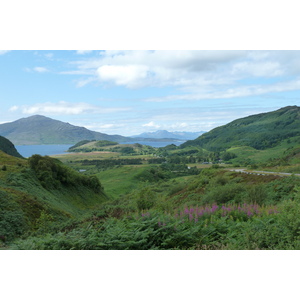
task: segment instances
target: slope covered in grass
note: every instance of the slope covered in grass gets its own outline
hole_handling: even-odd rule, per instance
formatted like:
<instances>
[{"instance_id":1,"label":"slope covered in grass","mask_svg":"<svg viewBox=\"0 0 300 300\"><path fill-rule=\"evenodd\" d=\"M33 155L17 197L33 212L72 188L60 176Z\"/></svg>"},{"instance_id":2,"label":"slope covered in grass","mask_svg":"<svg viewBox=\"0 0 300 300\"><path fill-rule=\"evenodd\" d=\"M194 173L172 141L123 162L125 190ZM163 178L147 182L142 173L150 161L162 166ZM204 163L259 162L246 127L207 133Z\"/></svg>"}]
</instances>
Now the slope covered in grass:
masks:
<instances>
[{"instance_id":1,"label":"slope covered in grass","mask_svg":"<svg viewBox=\"0 0 300 300\"><path fill-rule=\"evenodd\" d=\"M107 198L100 183L96 177L82 175L65 166L58 161L47 157L43 157L36 155L27 160L16 158L0 152L0 235L9 240L30 231L38 230L46 222L54 222L80 216L90 209L94 209Z\"/></svg>"},{"instance_id":2,"label":"slope covered in grass","mask_svg":"<svg viewBox=\"0 0 300 300\"><path fill-rule=\"evenodd\" d=\"M188 141L179 147L184 148L190 146L199 146L211 151L218 151L225 150L231 147L242 146L249 146L255 149L260 150L268 149L279 145L282 141L297 137L298 138L297 142L300 143L300 107L294 106L287 106L276 111L254 115L244 118L238 119L226 125L214 129L209 132L202 135L198 138L192 141Z\"/></svg>"}]
</instances>

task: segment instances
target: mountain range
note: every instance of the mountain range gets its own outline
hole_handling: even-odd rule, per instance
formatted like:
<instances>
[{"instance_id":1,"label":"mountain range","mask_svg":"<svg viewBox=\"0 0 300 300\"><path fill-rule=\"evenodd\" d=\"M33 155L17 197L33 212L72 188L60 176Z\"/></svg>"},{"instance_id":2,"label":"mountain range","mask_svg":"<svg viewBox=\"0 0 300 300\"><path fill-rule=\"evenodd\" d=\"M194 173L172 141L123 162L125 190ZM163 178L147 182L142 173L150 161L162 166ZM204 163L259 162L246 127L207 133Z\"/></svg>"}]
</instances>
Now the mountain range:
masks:
<instances>
[{"instance_id":1,"label":"mountain range","mask_svg":"<svg viewBox=\"0 0 300 300\"><path fill-rule=\"evenodd\" d=\"M155 138L159 139L166 138L182 140L188 140L195 139L204 133L205 133L205 131L193 132L181 132L177 131L173 132L170 132L166 130L159 130L155 132L145 132L139 135L132 136L132 138Z\"/></svg>"},{"instance_id":2,"label":"mountain range","mask_svg":"<svg viewBox=\"0 0 300 300\"><path fill-rule=\"evenodd\" d=\"M144 141L149 141L153 142L158 141L168 141L173 142L177 140L184 140L193 139L199 136L202 132L197 133L181 132L170 132L163 130L158 131L155 133L146 133L132 137L127 137L119 135L111 135L89 130L87 128L76 126L40 115L35 115L30 117L24 118L8 123L0 124L0 135L10 140L14 145L30 145L53 144L75 144L83 140L106 140L120 143Z\"/></svg>"},{"instance_id":3,"label":"mountain range","mask_svg":"<svg viewBox=\"0 0 300 300\"><path fill-rule=\"evenodd\" d=\"M182 140L191 139L193 134L197 135L197 139L189 140L181 145L180 148L184 148L190 146L199 146L210 151L220 151L228 149L235 146L249 146L255 149L260 150L271 148L279 144L282 140L297 139L300 135L300 107L296 106L288 106L278 110L270 112L258 114L235 120L223 126L218 127L206 133L200 132L195 133L175 132L170 132L163 130L151 133L146 133L133 137L126 137L119 135L110 135L89 130L83 127L76 126L39 115L20 119L10 123L0 124L0 135L11 141L14 145L55 144L75 144L83 140L105 140L122 143L139 141L150 139L169 139L169 141L181 139ZM8 142L2 139L6 149L12 149Z\"/></svg>"}]
</instances>

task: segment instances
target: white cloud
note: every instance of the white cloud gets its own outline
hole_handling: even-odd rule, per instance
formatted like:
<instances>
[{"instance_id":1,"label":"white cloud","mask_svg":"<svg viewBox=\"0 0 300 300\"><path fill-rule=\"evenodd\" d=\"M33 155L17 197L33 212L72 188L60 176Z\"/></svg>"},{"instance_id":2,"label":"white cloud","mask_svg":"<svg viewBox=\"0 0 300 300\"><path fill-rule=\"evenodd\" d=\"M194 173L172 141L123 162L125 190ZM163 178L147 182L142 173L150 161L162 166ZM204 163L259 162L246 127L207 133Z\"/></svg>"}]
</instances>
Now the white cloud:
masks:
<instances>
[{"instance_id":1,"label":"white cloud","mask_svg":"<svg viewBox=\"0 0 300 300\"><path fill-rule=\"evenodd\" d=\"M12 50L0 50L0 55L3 55L11 51Z\"/></svg>"},{"instance_id":2,"label":"white cloud","mask_svg":"<svg viewBox=\"0 0 300 300\"><path fill-rule=\"evenodd\" d=\"M54 103L49 102L47 103L43 103L35 104L31 106L24 106L20 107L14 106L9 111L14 111L21 110L23 114L27 114L31 115L35 114L58 115L77 115L86 113L93 114L106 114L127 111L132 108L126 107L102 107L93 105L86 103L72 103L61 101L62 102Z\"/></svg>"},{"instance_id":3,"label":"white cloud","mask_svg":"<svg viewBox=\"0 0 300 300\"><path fill-rule=\"evenodd\" d=\"M77 71L86 72L87 70L91 72L95 71L100 82L109 82L118 86L122 85L131 88L137 88L147 86L164 86L168 85L185 86L200 81L207 81L207 76L212 76L211 72L217 70L224 65L235 61L248 54L244 51L105 51L97 58L72 62L78 69L68 73ZM224 76L219 77L224 79Z\"/></svg>"},{"instance_id":4,"label":"white cloud","mask_svg":"<svg viewBox=\"0 0 300 300\"><path fill-rule=\"evenodd\" d=\"M123 85L129 87L138 87L143 79L147 78L148 67L141 65L105 65L97 68L97 73L101 81L107 81L112 82L117 85Z\"/></svg>"},{"instance_id":5,"label":"white cloud","mask_svg":"<svg viewBox=\"0 0 300 300\"><path fill-rule=\"evenodd\" d=\"M94 81L134 89L145 87L175 87L177 91L173 91L173 95L161 98L146 99L155 102L182 100L195 100L245 97L255 95L261 95L274 92L300 89L294 75L300 76L300 51L196 51L118 51L103 51L96 57L73 62L71 65L76 66L76 70L64 72L68 74L89 75L89 78L81 78L76 85L82 87ZM262 78L271 80L256 85Z\"/></svg>"},{"instance_id":6,"label":"white cloud","mask_svg":"<svg viewBox=\"0 0 300 300\"><path fill-rule=\"evenodd\" d=\"M209 89L205 88L201 91L201 87L195 90L191 93L182 94L178 95L171 95L163 97L151 98L144 99L143 101L148 102L167 102L183 100L186 101L193 101L215 99L228 99L233 98L254 96L263 95L271 93L283 92L287 91L300 90L300 78L294 80L275 83L271 84L257 85L251 85L231 86L217 87Z\"/></svg>"},{"instance_id":7,"label":"white cloud","mask_svg":"<svg viewBox=\"0 0 300 300\"><path fill-rule=\"evenodd\" d=\"M143 124L142 127L148 127L154 129L158 129L162 126L156 124L152 121L146 124Z\"/></svg>"},{"instance_id":8,"label":"white cloud","mask_svg":"<svg viewBox=\"0 0 300 300\"><path fill-rule=\"evenodd\" d=\"M77 50L76 53L80 55L88 54L92 52L92 50Z\"/></svg>"},{"instance_id":9,"label":"white cloud","mask_svg":"<svg viewBox=\"0 0 300 300\"><path fill-rule=\"evenodd\" d=\"M233 65L232 72L234 74L239 74L248 75L256 77L274 77L279 76L284 74L284 71L281 66L278 62L266 61L268 62L254 62L244 61Z\"/></svg>"},{"instance_id":10,"label":"white cloud","mask_svg":"<svg viewBox=\"0 0 300 300\"><path fill-rule=\"evenodd\" d=\"M50 60L53 58L54 54L52 53L47 53L46 52L45 57Z\"/></svg>"},{"instance_id":11,"label":"white cloud","mask_svg":"<svg viewBox=\"0 0 300 300\"><path fill-rule=\"evenodd\" d=\"M11 112L17 111L19 108L19 107L15 105L16 106L12 106L9 110Z\"/></svg>"},{"instance_id":12,"label":"white cloud","mask_svg":"<svg viewBox=\"0 0 300 300\"><path fill-rule=\"evenodd\" d=\"M117 130L117 131L124 128L125 124L120 124L122 123L116 124L107 123L103 124L99 123L93 123L95 124L85 125L83 126L91 130L96 131L102 131L113 130Z\"/></svg>"},{"instance_id":13,"label":"white cloud","mask_svg":"<svg viewBox=\"0 0 300 300\"><path fill-rule=\"evenodd\" d=\"M35 67L34 66L33 71L40 73L50 72L49 71L47 68L43 67Z\"/></svg>"}]
</instances>

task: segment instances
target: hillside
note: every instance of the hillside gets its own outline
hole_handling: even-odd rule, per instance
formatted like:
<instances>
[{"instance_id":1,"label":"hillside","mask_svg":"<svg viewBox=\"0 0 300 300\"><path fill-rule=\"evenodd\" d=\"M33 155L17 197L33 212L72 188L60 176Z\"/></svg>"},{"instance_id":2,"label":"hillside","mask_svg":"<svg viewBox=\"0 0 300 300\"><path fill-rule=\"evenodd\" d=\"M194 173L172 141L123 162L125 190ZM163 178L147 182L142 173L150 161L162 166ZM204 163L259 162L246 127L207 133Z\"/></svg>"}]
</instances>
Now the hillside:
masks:
<instances>
[{"instance_id":1,"label":"hillside","mask_svg":"<svg viewBox=\"0 0 300 300\"><path fill-rule=\"evenodd\" d=\"M206 133L194 140L188 141L180 146L181 149L190 146L199 146L210 151L219 151L228 149L232 147L241 146L249 146L258 150L263 150L272 148L280 144L281 142L290 138L300 138L300 107L294 106L288 106L272 112L258 114L236 120L226 125L214 129Z\"/></svg>"},{"instance_id":2,"label":"hillside","mask_svg":"<svg viewBox=\"0 0 300 300\"><path fill-rule=\"evenodd\" d=\"M87 152L100 152L114 154L118 153L120 155L130 156L150 154L153 154L157 151L153 147L146 145L142 145L138 143L132 144L119 144L116 142L101 140L103 141L82 141L73 146L68 149L68 152L80 152L78 153Z\"/></svg>"},{"instance_id":3,"label":"hillside","mask_svg":"<svg viewBox=\"0 0 300 300\"><path fill-rule=\"evenodd\" d=\"M159 139L166 138L183 140L187 140L194 139L198 137L202 134L204 133L204 131L196 132L177 132L179 131L174 132L170 132L166 130L159 130L155 132L145 132L139 135L133 136L131 137L134 138L155 138Z\"/></svg>"},{"instance_id":4,"label":"hillside","mask_svg":"<svg viewBox=\"0 0 300 300\"><path fill-rule=\"evenodd\" d=\"M13 122L2 124L0 126L0 134L10 140L16 145L52 144L74 144L82 140L107 140L111 141L122 142L132 140L129 138L118 135L109 135L89 130L83 127L80 127L39 115L35 115L27 118L23 118Z\"/></svg>"},{"instance_id":5,"label":"hillside","mask_svg":"<svg viewBox=\"0 0 300 300\"><path fill-rule=\"evenodd\" d=\"M100 183L96 177L83 175L65 166L57 160L47 157L42 157L38 155L32 156L29 160L21 159L0 152L0 236L4 236L7 241L11 240L27 232L42 231L45 225L57 221L64 221L78 217L84 214L91 209L97 208L102 202L108 200Z\"/></svg>"},{"instance_id":6,"label":"hillside","mask_svg":"<svg viewBox=\"0 0 300 300\"><path fill-rule=\"evenodd\" d=\"M20 158L22 158L22 157L18 152L12 143L7 139L1 136L0 137L0 151L2 151L7 154L10 155Z\"/></svg>"}]
</instances>

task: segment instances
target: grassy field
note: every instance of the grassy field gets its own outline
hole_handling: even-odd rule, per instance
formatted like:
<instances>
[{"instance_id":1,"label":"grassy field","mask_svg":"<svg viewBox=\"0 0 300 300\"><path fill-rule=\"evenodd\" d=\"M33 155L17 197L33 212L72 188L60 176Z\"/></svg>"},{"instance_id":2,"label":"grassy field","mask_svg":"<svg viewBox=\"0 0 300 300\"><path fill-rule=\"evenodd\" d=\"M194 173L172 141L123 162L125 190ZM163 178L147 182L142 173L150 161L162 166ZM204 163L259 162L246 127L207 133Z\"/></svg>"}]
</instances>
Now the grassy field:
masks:
<instances>
[{"instance_id":1,"label":"grassy field","mask_svg":"<svg viewBox=\"0 0 300 300\"><path fill-rule=\"evenodd\" d=\"M148 169L151 167L147 165L139 165L135 166L124 166L99 172L96 175L104 187L105 193L110 197L114 199L120 197L121 195L129 193L132 190L137 188L140 184L139 180L136 178L142 170Z\"/></svg>"}]
</instances>

